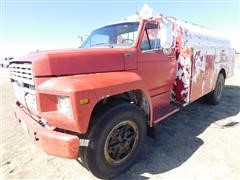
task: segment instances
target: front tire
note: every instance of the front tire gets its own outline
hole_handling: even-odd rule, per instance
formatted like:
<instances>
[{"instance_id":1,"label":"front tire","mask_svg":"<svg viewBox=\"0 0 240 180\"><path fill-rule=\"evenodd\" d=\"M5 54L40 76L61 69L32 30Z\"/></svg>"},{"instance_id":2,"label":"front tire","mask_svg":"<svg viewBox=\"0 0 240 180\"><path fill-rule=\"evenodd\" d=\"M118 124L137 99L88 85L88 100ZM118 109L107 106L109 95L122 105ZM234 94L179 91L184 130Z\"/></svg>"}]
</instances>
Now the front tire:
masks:
<instances>
[{"instance_id":1,"label":"front tire","mask_svg":"<svg viewBox=\"0 0 240 180\"><path fill-rule=\"evenodd\" d=\"M139 107L135 105L125 102L121 103L114 106L110 108L104 113L100 116L94 121L95 123L91 129L87 137L90 141L89 147L83 148L82 152L82 160L85 165L93 174L99 178L108 178L113 177L122 172L128 169L133 163L137 157L143 144L146 133L146 117Z\"/></svg>"},{"instance_id":2,"label":"front tire","mask_svg":"<svg viewBox=\"0 0 240 180\"><path fill-rule=\"evenodd\" d=\"M222 97L224 84L225 83L225 79L222 73L220 73L217 80L216 85L214 90L208 94L206 96L207 103L214 105L216 105L220 103Z\"/></svg>"}]
</instances>

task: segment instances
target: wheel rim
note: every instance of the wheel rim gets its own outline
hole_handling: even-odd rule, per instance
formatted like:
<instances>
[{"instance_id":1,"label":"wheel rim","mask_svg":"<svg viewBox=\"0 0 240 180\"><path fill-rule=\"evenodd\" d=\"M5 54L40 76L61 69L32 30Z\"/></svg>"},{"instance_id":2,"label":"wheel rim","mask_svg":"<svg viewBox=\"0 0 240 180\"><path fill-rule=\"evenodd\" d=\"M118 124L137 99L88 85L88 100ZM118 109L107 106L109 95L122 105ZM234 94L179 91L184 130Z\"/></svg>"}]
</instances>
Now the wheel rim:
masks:
<instances>
[{"instance_id":1,"label":"wheel rim","mask_svg":"<svg viewBox=\"0 0 240 180\"><path fill-rule=\"evenodd\" d=\"M133 122L129 120L121 122L115 126L114 127L109 134L105 142L104 149L104 153L106 161L110 164L119 164L128 159L133 153L136 147L139 137L139 133L137 125Z\"/></svg>"}]
</instances>

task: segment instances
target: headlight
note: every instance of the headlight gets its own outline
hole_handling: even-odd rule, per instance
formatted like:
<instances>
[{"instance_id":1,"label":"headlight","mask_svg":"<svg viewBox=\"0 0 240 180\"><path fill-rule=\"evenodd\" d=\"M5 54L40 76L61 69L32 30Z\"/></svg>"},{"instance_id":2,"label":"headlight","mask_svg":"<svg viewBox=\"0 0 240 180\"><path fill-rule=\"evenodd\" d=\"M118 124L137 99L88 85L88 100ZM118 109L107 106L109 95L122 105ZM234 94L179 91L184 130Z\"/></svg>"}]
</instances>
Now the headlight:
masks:
<instances>
[{"instance_id":1,"label":"headlight","mask_svg":"<svg viewBox=\"0 0 240 180\"><path fill-rule=\"evenodd\" d=\"M58 110L69 118L72 118L72 111L71 107L70 98L65 96L58 96Z\"/></svg>"}]
</instances>

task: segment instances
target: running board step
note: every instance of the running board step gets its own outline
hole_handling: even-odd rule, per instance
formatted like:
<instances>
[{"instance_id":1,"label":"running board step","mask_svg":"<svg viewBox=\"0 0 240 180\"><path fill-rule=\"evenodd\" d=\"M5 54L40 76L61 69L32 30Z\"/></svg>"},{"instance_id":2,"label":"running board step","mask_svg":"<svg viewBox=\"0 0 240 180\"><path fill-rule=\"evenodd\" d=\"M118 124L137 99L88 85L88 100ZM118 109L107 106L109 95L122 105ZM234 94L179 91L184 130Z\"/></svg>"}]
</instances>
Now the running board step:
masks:
<instances>
[{"instance_id":1,"label":"running board step","mask_svg":"<svg viewBox=\"0 0 240 180\"><path fill-rule=\"evenodd\" d=\"M157 109L153 112L153 123L155 124L166 118L171 115L179 111L180 108L178 106L170 104L169 106L168 104L168 106Z\"/></svg>"}]
</instances>

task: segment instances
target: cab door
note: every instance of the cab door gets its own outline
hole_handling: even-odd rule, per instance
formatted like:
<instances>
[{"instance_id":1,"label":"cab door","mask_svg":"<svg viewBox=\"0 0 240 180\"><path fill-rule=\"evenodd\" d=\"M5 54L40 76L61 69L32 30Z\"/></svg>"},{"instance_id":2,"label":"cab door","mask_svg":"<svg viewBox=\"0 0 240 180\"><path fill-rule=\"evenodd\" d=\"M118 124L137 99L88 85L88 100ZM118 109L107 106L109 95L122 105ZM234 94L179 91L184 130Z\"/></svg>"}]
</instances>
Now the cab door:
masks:
<instances>
[{"instance_id":1,"label":"cab door","mask_svg":"<svg viewBox=\"0 0 240 180\"><path fill-rule=\"evenodd\" d=\"M163 52L163 48L160 47L160 38L158 37L159 29L159 23L149 22L145 24L144 31L140 45L139 49L138 58L138 73L146 83L149 90L151 96L155 96L163 93L167 93L170 98L170 91L171 91L176 74L176 58L173 49L171 53L167 54Z\"/></svg>"}]
</instances>

